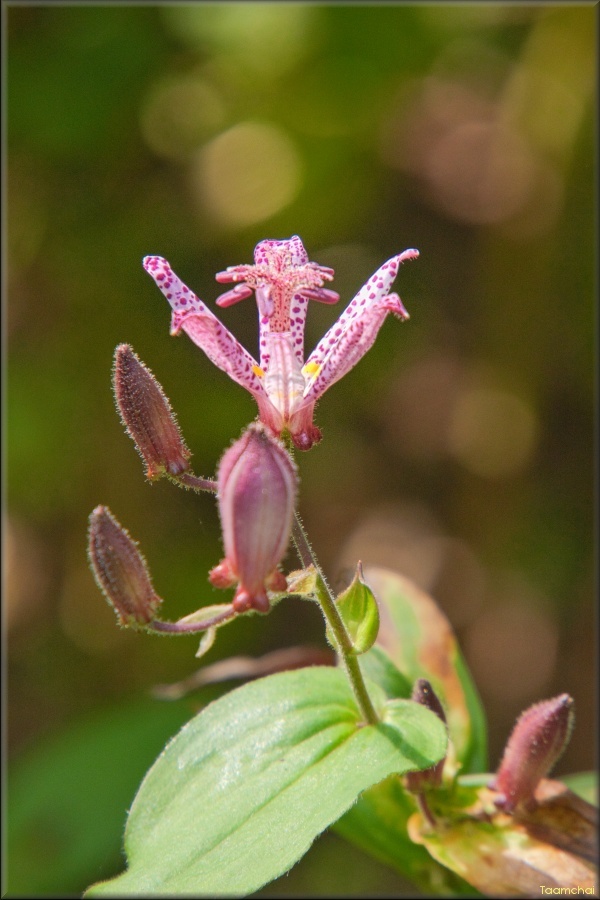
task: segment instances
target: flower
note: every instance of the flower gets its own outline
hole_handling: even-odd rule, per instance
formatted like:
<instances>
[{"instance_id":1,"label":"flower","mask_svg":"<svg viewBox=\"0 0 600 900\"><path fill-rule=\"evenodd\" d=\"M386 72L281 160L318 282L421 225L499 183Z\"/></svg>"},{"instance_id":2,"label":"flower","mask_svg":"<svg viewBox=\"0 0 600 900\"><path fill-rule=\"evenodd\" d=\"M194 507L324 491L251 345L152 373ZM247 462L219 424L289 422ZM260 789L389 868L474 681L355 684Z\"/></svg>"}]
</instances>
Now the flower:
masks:
<instances>
[{"instance_id":1,"label":"flower","mask_svg":"<svg viewBox=\"0 0 600 900\"><path fill-rule=\"evenodd\" d=\"M89 516L88 553L91 567L97 583L117 615L120 624L124 626L143 627L153 622L162 600L154 590L146 563L135 542L106 506L97 506Z\"/></svg>"},{"instance_id":2,"label":"flower","mask_svg":"<svg viewBox=\"0 0 600 900\"><path fill-rule=\"evenodd\" d=\"M260 360L256 361L208 308L173 272L168 262L159 256L145 256L143 264L172 306L171 335L185 331L216 365L253 395L258 405L260 419L277 437L287 430L297 448L307 450L322 437L320 431L312 422L316 402L328 388L354 367L371 346L388 312L403 320L409 317L398 295L389 291L402 261L419 256L417 249L409 249L385 262L365 284L305 361L304 356L304 327L309 299L332 304L339 299L336 293L322 286L333 278L333 270L309 261L300 237L294 236L288 240L264 240L255 247L254 265L233 266L215 276L220 283L234 283L235 287L220 296L216 302L224 308L255 293L258 308Z\"/></svg>"},{"instance_id":3,"label":"flower","mask_svg":"<svg viewBox=\"0 0 600 900\"><path fill-rule=\"evenodd\" d=\"M238 585L233 601L235 612L242 612L252 609L262 612L269 612L267 589L283 591L287 586L285 577L277 568L286 551L289 542L297 492L297 475L295 465L281 442L260 423L253 423L223 455L218 470L218 501L226 558L210 572L210 580L217 588Z\"/></svg>"}]
</instances>

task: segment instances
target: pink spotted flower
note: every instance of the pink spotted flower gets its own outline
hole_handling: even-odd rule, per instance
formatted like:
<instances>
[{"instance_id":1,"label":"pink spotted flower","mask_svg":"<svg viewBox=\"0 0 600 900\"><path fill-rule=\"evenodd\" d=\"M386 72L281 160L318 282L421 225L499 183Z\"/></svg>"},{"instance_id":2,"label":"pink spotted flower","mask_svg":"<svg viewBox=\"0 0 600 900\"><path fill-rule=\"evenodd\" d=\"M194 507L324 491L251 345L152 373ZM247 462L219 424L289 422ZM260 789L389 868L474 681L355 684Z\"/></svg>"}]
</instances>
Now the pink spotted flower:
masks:
<instances>
[{"instance_id":1,"label":"pink spotted flower","mask_svg":"<svg viewBox=\"0 0 600 900\"><path fill-rule=\"evenodd\" d=\"M254 264L233 266L217 274L217 281L236 285L217 299L217 305L226 307L254 294L258 305L260 358L258 363L210 310L173 272L168 262L159 256L145 256L144 268L152 276L172 307L171 335L185 331L216 365L252 394L258 405L260 419L277 437L287 431L297 448L307 450L322 437L320 431L313 423L314 406L328 388L354 367L371 346L388 313L394 313L401 321L409 317L397 293L389 292L401 262L419 256L417 249L408 249L384 263L365 284L308 357L304 360L304 330L308 300L335 303L340 296L322 285L333 278L333 270L309 261L300 237L294 236L288 240L264 240L255 247Z\"/></svg>"}]
</instances>

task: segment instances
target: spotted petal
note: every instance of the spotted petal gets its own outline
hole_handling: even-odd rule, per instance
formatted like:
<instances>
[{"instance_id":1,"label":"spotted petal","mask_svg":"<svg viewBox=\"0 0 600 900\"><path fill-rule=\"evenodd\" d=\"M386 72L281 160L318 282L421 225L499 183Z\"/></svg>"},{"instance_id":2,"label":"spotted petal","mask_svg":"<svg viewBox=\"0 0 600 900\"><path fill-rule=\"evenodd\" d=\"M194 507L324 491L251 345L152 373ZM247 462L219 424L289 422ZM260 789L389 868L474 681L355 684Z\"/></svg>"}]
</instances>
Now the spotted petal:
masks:
<instances>
[{"instance_id":1,"label":"spotted petal","mask_svg":"<svg viewBox=\"0 0 600 900\"><path fill-rule=\"evenodd\" d=\"M171 334L178 334L181 330L185 331L194 343L202 349L212 362L231 377L234 381L247 389L257 399L267 397L261 380L262 372L254 359L210 310L173 272L168 262L159 256L146 256L143 261L144 267L154 280L172 307Z\"/></svg>"},{"instance_id":2,"label":"spotted petal","mask_svg":"<svg viewBox=\"0 0 600 900\"><path fill-rule=\"evenodd\" d=\"M419 255L417 250L409 249L384 263L357 294L337 321L322 339L309 357L303 370L308 381L304 395L304 403L314 402L332 385L352 369L371 347L388 313L392 313L403 319L407 319L408 315L397 293L388 293L397 274L400 263L407 259L413 259Z\"/></svg>"}]
</instances>

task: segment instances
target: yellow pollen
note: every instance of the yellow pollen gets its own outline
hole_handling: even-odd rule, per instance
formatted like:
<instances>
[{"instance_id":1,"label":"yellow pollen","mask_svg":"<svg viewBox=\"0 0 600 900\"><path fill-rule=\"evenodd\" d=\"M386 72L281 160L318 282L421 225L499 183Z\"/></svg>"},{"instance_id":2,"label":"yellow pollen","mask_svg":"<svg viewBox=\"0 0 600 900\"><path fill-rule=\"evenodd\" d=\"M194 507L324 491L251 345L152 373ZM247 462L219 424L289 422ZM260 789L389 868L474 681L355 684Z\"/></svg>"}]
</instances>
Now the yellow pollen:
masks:
<instances>
[{"instance_id":1,"label":"yellow pollen","mask_svg":"<svg viewBox=\"0 0 600 900\"><path fill-rule=\"evenodd\" d=\"M265 372L258 366L253 364L252 369L252 370L259 378L263 378L265 374Z\"/></svg>"},{"instance_id":2,"label":"yellow pollen","mask_svg":"<svg viewBox=\"0 0 600 900\"><path fill-rule=\"evenodd\" d=\"M321 368L320 364L314 362L310 363L306 363L301 372L305 375L312 377L317 375Z\"/></svg>"}]
</instances>

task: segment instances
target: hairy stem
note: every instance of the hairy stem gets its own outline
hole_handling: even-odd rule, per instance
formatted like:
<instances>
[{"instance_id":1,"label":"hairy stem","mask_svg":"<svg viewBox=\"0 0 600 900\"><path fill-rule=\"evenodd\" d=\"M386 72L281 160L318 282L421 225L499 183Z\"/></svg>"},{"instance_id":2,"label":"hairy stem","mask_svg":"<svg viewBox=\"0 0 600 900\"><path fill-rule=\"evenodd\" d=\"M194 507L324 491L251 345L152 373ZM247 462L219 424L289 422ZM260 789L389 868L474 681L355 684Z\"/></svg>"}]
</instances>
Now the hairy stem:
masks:
<instances>
[{"instance_id":1,"label":"hairy stem","mask_svg":"<svg viewBox=\"0 0 600 900\"><path fill-rule=\"evenodd\" d=\"M171 480L179 486L192 489L196 491L206 491L214 493L217 493L217 482L213 480L199 477L188 471L182 473L177 476L172 476Z\"/></svg>"},{"instance_id":2,"label":"hairy stem","mask_svg":"<svg viewBox=\"0 0 600 900\"><path fill-rule=\"evenodd\" d=\"M358 705L366 723L377 724L379 720L366 686L357 656L355 655L352 643L336 604L334 596L326 581L297 512L293 524L292 536L300 560L304 568L313 565L317 573L317 598L334 638L336 649L346 671Z\"/></svg>"},{"instance_id":3,"label":"hairy stem","mask_svg":"<svg viewBox=\"0 0 600 900\"><path fill-rule=\"evenodd\" d=\"M187 634L199 632L220 624L232 618L238 614L232 605L231 606L213 617L202 621L190 621L180 620L175 622L156 619L149 623L147 627L152 630L163 633Z\"/></svg>"}]
</instances>

